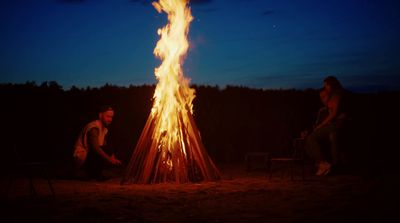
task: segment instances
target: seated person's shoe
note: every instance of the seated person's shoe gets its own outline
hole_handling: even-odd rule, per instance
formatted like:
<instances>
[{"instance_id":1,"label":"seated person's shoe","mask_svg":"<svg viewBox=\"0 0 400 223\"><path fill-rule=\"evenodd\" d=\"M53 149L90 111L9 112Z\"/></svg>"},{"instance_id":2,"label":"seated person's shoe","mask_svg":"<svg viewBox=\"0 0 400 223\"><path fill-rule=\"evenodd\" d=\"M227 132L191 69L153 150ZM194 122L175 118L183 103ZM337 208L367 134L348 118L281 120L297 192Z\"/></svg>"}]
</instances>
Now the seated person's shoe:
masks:
<instances>
[{"instance_id":1,"label":"seated person's shoe","mask_svg":"<svg viewBox=\"0 0 400 223\"><path fill-rule=\"evenodd\" d=\"M321 162L319 165L318 170L316 174L316 176L323 176L328 174L331 170L331 164L330 164L327 162Z\"/></svg>"}]
</instances>

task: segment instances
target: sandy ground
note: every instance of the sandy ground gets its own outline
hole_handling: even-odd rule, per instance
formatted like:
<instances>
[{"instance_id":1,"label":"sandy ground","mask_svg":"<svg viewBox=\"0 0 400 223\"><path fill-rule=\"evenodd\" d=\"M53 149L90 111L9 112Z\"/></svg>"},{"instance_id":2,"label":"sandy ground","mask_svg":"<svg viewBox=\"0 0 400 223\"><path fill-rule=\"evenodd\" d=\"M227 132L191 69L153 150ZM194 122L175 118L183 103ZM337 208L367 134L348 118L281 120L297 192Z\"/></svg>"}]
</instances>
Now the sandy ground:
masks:
<instances>
[{"instance_id":1,"label":"sandy ground","mask_svg":"<svg viewBox=\"0 0 400 223\"><path fill-rule=\"evenodd\" d=\"M119 186L119 176L105 182L83 181L60 179L53 179L53 185L57 193L53 198L44 179L35 179L34 184L38 194L33 197L29 196L29 185L27 180L22 178L14 180L10 192L4 193L8 180L2 179L1 217L7 220L2 222L119 222L351 222L381 222L391 218L397 218L399 184L395 176L362 176L355 174L345 174L321 177L316 177L309 173L304 181L297 177L293 182L286 174L282 177L275 174L270 180L263 171L254 171L248 172L240 165L222 167L223 180L216 182L212 182L189 184L170 184L140 185L132 184Z\"/></svg>"}]
</instances>

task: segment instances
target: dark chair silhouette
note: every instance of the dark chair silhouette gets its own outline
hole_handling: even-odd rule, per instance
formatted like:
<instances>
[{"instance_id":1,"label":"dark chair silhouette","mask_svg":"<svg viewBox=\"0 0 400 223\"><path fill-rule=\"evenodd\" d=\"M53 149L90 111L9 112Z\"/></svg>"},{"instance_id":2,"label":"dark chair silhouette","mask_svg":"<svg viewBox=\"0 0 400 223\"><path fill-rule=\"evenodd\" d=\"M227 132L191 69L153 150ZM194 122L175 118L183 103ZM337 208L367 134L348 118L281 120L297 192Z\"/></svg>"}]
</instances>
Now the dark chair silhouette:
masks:
<instances>
[{"instance_id":1,"label":"dark chair silhouette","mask_svg":"<svg viewBox=\"0 0 400 223\"><path fill-rule=\"evenodd\" d=\"M304 180L305 178L305 149L304 147L305 143L305 139L301 138L295 138L292 142L292 146L290 150L287 155L275 156L271 155L268 160L267 163L267 173L270 180L272 177L273 170L273 166L278 162L283 164L285 168L281 175L282 179L286 171L288 171L290 175L290 179L293 180L295 175L298 171L296 167L300 167L301 168L300 173L301 171L301 179Z\"/></svg>"},{"instance_id":2,"label":"dark chair silhouette","mask_svg":"<svg viewBox=\"0 0 400 223\"><path fill-rule=\"evenodd\" d=\"M6 192L6 196L8 196L11 188L13 184L17 177L27 178L29 182L29 193L32 199L37 193L34 184L34 179L39 177L44 178L47 182L50 191L52 196L55 197L55 192L48 170L49 166L47 162L28 159L27 158L23 159L17 148L17 146L13 146L14 158L11 162L11 170L9 173L9 179L7 188Z\"/></svg>"}]
</instances>

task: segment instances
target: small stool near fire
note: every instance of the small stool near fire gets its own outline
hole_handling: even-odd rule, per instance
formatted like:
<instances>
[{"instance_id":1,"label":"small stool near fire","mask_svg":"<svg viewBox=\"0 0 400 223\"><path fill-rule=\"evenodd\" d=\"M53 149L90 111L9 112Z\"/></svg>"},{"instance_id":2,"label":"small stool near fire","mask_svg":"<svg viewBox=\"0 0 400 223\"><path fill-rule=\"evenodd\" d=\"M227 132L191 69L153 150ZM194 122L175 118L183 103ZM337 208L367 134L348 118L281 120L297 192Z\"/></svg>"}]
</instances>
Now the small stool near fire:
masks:
<instances>
[{"instance_id":1,"label":"small stool near fire","mask_svg":"<svg viewBox=\"0 0 400 223\"><path fill-rule=\"evenodd\" d=\"M301 179L305 181L305 138L295 138L292 142L292 146L286 155L276 156L269 156L267 163L267 168L266 168L269 179L271 179L274 171L275 171L276 166L280 165L281 169L281 175L282 179L288 172L291 180L294 180L296 174L299 173L301 174Z\"/></svg>"}]
</instances>

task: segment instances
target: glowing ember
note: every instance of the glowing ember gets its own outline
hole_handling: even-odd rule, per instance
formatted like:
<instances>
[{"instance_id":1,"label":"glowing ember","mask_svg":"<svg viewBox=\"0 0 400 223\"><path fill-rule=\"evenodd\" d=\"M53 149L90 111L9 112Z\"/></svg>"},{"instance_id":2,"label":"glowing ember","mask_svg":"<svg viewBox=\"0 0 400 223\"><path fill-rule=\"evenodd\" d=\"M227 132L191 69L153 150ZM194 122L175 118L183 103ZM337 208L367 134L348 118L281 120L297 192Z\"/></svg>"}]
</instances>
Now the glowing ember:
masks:
<instances>
[{"instance_id":1,"label":"glowing ember","mask_svg":"<svg viewBox=\"0 0 400 223\"><path fill-rule=\"evenodd\" d=\"M179 183L216 180L220 178L219 172L205 150L201 140L199 132L192 116L193 110L194 89L189 88L189 80L184 77L181 65L189 46L187 36L189 29L189 25L193 18L188 6L188 0L160 0L152 4L160 14L163 11L168 14L168 24L157 32L161 37L156 46L154 54L161 59L163 63L154 71L158 81L155 91L153 108L129 163L121 184L128 182L143 183L175 182Z\"/></svg>"}]
</instances>

